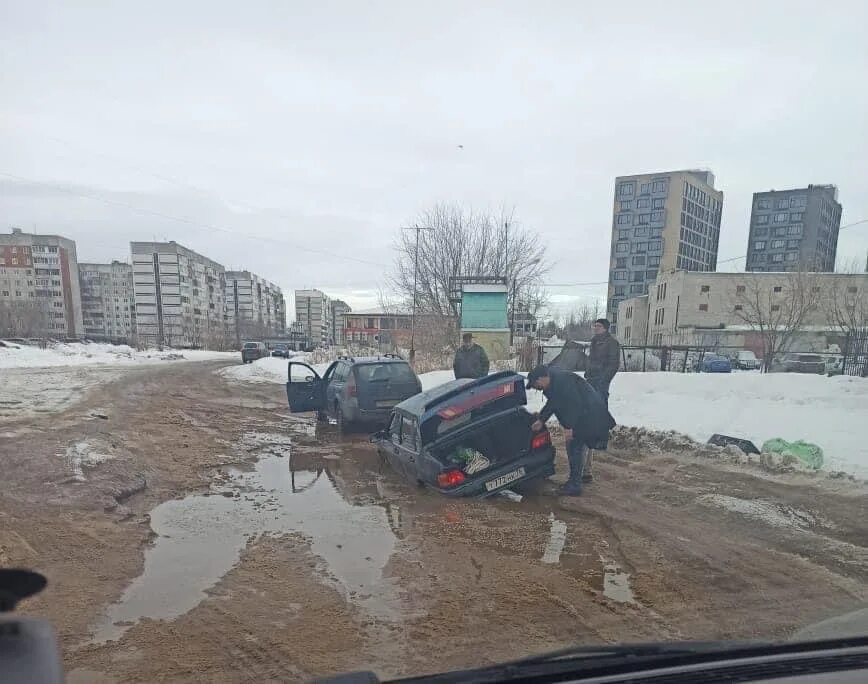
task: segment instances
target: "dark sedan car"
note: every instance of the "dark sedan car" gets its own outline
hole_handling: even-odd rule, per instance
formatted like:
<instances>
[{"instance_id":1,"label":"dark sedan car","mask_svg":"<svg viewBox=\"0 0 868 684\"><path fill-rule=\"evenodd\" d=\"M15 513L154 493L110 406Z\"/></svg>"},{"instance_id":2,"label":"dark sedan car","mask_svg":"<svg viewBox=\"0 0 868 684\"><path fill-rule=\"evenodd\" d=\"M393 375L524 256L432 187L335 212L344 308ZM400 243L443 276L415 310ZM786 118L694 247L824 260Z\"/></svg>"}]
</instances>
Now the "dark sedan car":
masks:
<instances>
[{"instance_id":1,"label":"dark sedan car","mask_svg":"<svg viewBox=\"0 0 868 684\"><path fill-rule=\"evenodd\" d=\"M413 396L395 407L388 428L373 435L371 439L396 471L412 482L426 485L448 496L488 496L500 490L553 474L555 453L548 430L535 433L530 429L534 419L525 407L526 397L523 376L505 370L478 380L458 379Z\"/></svg>"}]
</instances>

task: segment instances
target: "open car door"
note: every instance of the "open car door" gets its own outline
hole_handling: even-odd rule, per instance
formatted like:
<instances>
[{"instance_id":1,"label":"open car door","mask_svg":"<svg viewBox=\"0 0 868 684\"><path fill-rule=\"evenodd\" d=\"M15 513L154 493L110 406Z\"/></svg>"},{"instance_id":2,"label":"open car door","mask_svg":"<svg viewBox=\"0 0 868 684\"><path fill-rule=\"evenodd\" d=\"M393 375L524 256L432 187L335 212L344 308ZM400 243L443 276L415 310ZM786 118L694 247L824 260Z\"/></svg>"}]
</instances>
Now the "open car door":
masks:
<instances>
[{"instance_id":1,"label":"open car door","mask_svg":"<svg viewBox=\"0 0 868 684\"><path fill-rule=\"evenodd\" d=\"M300 412L323 411L325 407L325 390L324 381L311 366L303 362L291 361L288 364L288 380L286 386L288 404L291 412L296 413Z\"/></svg>"}]
</instances>

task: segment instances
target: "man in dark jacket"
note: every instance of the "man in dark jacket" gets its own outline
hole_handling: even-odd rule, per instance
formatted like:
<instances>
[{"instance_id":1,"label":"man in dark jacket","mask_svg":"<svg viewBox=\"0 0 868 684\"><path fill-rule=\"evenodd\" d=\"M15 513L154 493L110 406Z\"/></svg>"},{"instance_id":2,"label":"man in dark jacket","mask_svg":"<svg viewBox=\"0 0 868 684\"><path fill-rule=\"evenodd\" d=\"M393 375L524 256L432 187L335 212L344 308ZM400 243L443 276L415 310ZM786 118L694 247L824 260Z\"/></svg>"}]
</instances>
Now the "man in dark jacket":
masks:
<instances>
[{"instance_id":1,"label":"man in dark jacket","mask_svg":"<svg viewBox=\"0 0 868 684\"><path fill-rule=\"evenodd\" d=\"M601 318L594 322L594 334L591 341L585 378L599 394L608 407L609 389L610 383L617 372L620 364L620 347L618 342L609 332L610 324L607 319Z\"/></svg>"},{"instance_id":2,"label":"man in dark jacket","mask_svg":"<svg viewBox=\"0 0 868 684\"><path fill-rule=\"evenodd\" d=\"M469 378L476 379L484 377L489 373L489 360L485 351L479 344L474 343L472 333L466 332L463 336L463 344L456 352L453 365L454 374L456 379L461 378Z\"/></svg>"},{"instance_id":3,"label":"man in dark jacket","mask_svg":"<svg viewBox=\"0 0 868 684\"><path fill-rule=\"evenodd\" d=\"M570 472L568 482L559 490L562 495L574 496L581 495L586 452L589 448L606 449L609 431L615 424L600 396L584 379L573 373L539 365L528 374L527 387L542 390L546 398L546 403L532 427L533 431L540 431L550 416L555 415L564 429Z\"/></svg>"}]
</instances>

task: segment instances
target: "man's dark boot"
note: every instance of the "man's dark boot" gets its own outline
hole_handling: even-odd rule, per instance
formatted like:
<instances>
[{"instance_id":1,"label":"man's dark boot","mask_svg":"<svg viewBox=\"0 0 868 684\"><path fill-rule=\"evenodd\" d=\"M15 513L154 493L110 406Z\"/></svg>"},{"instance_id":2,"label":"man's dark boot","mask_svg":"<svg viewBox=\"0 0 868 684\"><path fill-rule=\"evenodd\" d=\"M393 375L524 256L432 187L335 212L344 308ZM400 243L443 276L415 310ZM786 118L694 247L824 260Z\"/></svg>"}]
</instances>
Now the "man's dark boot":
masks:
<instances>
[{"instance_id":1,"label":"man's dark boot","mask_svg":"<svg viewBox=\"0 0 868 684\"><path fill-rule=\"evenodd\" d=\"M582 481L582 477L585 460L586 446L583 444L570 444L567 448L567 452L570 469L570 473L569 480L560 488L559 493L565 496L577 496L581 495L583 490Z\"/></svg>"}]
</instances>

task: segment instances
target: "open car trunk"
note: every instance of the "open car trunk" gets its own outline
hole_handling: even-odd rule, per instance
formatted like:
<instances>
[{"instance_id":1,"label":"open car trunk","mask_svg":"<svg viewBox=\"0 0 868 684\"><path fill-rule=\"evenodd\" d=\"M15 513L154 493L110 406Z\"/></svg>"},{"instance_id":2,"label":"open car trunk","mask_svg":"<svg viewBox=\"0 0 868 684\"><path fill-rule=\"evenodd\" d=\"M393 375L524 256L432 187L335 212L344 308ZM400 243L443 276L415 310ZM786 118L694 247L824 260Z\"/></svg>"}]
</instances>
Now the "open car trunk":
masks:
<instances>
[{"instance_id":1,"label":"open car trunk","mask_svg":"<svg viewBox=\"0 0 868 684\"><path fill-rule=\"evenodd\" d=\"M531 425L534 419L522 405L488 416L482 420L473 421L441 436L429 445L429 453L445 466L457 468L470 475L514 461L528 453L532 437Z\"/></svg>"}]
</instances>

